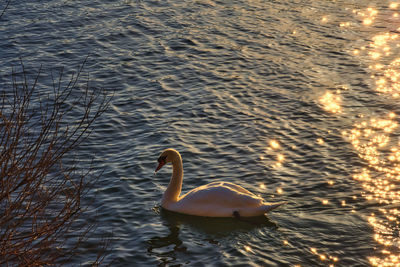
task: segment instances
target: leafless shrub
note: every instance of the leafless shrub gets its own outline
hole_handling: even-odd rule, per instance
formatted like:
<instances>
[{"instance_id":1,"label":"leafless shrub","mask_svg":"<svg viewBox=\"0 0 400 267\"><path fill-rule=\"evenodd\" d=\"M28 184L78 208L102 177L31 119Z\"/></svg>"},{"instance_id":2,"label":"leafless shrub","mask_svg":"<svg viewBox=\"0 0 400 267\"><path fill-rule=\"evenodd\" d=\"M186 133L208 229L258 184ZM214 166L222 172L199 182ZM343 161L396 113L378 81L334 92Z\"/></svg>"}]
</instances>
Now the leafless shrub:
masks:
<instances>
[{"instance_id":1,"label":"leafless shrub","mask_svg":"<svg viewBox=\"0 0 400 267\"><path fill-rule=\"evenodd\" d=\"M88 81L81 82L84 63L67 83L63 81L63 71L61 70L57 79L50 79L50 90L40 82L43 77L40 69L31 82L21 60L20 71L13 70L11 87L0 92L0 265L30 266L56 265L60 260L65 262L66 258L72 256L81 243L93 229L93 225L87 223L77 230L74 225L85 211L85 205L82 200L91 188L96 178L91 172L93 168L89 167L83 171L79 171L77 161L71 153L88 137L93 129L93 124L106 109L110 99L103 90L90 89ZM100 255L92 261L94 265L98 264L104 255Z\"/></svg>"}]
</instances>

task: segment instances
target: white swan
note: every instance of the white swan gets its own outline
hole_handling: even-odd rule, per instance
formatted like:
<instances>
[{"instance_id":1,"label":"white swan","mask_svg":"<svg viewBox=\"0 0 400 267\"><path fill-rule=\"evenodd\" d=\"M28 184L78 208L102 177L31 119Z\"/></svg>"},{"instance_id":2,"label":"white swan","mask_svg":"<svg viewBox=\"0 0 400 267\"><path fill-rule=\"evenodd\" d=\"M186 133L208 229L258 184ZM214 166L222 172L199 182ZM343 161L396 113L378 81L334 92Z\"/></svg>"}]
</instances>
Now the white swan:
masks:
<instances>
[{"instance_id":1,"label":"white swan","mask_svg":"<svg viewBox=\"0 0 400 267\"><path fill-rule=\"evenodd\" d=\"M263 199L257 196L240 186L227 182L215 182L198 187L181 196L180 195L182 186L183 172L182 159L178 151L171 149L165 149L158 158L158 165L155 172L159 171L165 164L171 162L173 169L171 180L162 198L162 207L168 210L180 213L199 216L216 217L250 217L262 215L269 211L275 209L284 203L277 203L271 204L265 203Z\"/></svg>"}]
</instances>

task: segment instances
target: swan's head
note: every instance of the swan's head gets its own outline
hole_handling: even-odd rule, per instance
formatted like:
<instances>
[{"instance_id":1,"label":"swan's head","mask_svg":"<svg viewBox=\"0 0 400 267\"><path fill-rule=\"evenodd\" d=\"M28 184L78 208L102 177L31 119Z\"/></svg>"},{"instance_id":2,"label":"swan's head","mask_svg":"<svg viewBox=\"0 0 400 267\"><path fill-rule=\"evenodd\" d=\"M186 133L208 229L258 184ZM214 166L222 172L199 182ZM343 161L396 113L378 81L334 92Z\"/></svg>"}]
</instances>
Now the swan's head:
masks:
<instances>
[{"instance_id":1,"label":"swan's head","mask_svg":"<svg viewBox=\"0 0 400 267\"><path fill-rule=\"evenodd\" d=\"M179 152L173 149L167 149L162 152L157 161L158 161L158 165L155 171L156 172L157 172L166 164L174 161L181 158Z\"/></svg>"}]
</instances>

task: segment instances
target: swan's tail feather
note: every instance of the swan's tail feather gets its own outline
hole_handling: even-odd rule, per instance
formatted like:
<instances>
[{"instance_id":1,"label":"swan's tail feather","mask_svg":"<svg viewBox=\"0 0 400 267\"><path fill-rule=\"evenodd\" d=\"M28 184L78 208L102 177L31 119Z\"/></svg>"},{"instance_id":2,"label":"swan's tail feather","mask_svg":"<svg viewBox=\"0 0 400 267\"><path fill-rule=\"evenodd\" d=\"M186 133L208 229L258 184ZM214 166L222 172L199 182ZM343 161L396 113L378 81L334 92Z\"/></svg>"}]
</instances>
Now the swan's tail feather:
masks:
<instances>
[{"instance_id":1,"label":"swan's tail feather","mask_svg":"<svg viewBox=\"0 0 400 267\"><path fill-rule=\"evenodd\" d=\"M245 209L240 209L237 211L233 211L233 216L236 217L250 217L261 216L270 211L273 210L286 203L287 202L281 202L277 203L263 203L263 205L256 207Z\"/></svg>"},{"instance_id":2,"label":"swan's tail feather","mask_svg":"<svg viewBox=\"0 0 400 267\"><path fill-rule=\"evenodd\" d=\"M276 203L266 204L261 207L264 213L266 213L275 209L284 204L286 204L286 202L278 202L280 203Z\"/></svg>"}]
</instances>

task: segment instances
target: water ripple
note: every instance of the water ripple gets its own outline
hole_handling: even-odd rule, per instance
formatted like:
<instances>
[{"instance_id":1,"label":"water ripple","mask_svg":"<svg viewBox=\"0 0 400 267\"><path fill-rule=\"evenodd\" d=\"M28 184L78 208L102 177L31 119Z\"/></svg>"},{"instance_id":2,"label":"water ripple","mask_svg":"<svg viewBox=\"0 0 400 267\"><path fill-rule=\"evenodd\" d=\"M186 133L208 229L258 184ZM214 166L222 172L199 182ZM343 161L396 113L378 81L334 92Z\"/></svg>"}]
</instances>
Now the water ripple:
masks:
<instances>
[{"instance_id":1,"label":"water ripple","mask_svg":"<svg viewBox=\"0 0 400 267\"><path fill-rule=\"evenodd\" d=\"M398 135L397 131L398 97L398 20L395 14L399 8L385 2L353 1L312 2L306 1L242 1L228 2L203 0L190 2L174 1L80 1L72 3L57 0L38 3L13 2L0 22L1 81L7 84L8 74L21 56L32 74L42 63L48 72L63 67L68 75L89 55L86 69L90 74L91 85L115 92L109 109L97 123L97 129L80 150L86 158L93 154L99 170L105 170L97 184L93 209L98 212L100 232L113 233L113 251L105 260L115 266L189 265L316 266L338 265L345 266L392 263L398 258L398 210L391 204L398 199L397 189ZM159 201L168 182L170 169L153 176L157 156L166 147L174 147L182 153L185 171L184 191L219 179L240 184L270 201L289 201L286 206L254 224L234 221L202 219L162 213L159 208ZM96 240L89 239L80 259L73 263L82 263L82 259L95 255Z\"/></svg>"}]
</instances>

